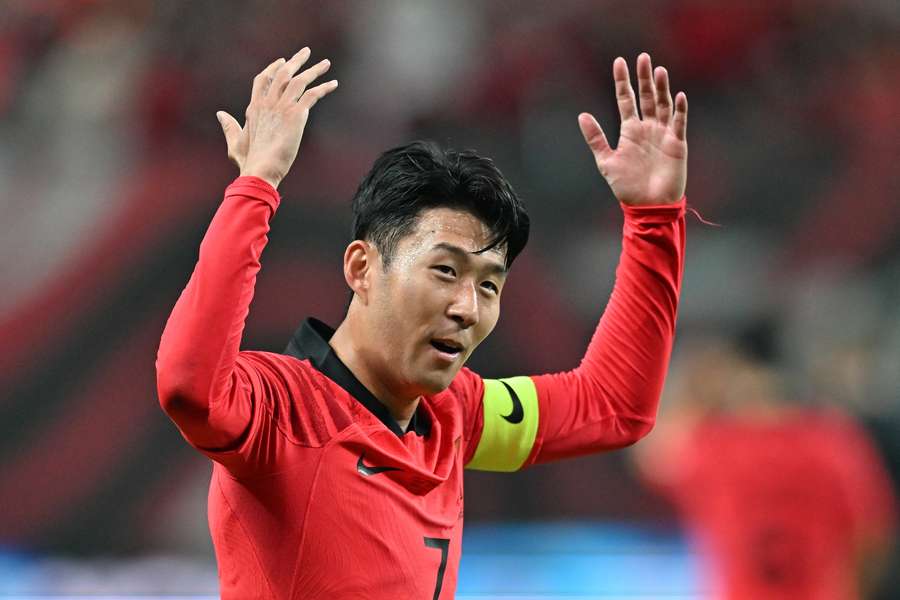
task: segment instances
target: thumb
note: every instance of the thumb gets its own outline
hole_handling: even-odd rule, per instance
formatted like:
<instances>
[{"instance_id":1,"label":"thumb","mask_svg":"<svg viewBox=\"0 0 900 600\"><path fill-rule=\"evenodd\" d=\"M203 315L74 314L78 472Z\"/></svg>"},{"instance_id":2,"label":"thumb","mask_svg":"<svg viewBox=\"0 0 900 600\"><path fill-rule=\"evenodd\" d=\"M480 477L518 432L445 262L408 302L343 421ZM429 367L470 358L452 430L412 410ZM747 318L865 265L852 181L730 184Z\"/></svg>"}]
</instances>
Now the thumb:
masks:
<instances>
[{"instance_id":1,"label":"thumb","mask_svg":"<svg viewBox=\"0 0 900 600\"><path fill-rule=\"evenodd\" d=\"M578 123L582 134L586 142L596 156L601 156L612 151L609 145L606 137L601 127L594 117L587 113L581 113L578 117Z\"/></svg>"},{"instance_id":2,"label":"thumb","mask_svg":"<svg viewBox=\"0 0 900 600\"><path fill-rule=\"evenodd\" d=\"M228 113L224 111L217 111L216 116L222 128L226 141L229 156L236 156L236 152L238 143L238 139L241 133L242 129L236 119Z\"/></svg>"}]
</instances>

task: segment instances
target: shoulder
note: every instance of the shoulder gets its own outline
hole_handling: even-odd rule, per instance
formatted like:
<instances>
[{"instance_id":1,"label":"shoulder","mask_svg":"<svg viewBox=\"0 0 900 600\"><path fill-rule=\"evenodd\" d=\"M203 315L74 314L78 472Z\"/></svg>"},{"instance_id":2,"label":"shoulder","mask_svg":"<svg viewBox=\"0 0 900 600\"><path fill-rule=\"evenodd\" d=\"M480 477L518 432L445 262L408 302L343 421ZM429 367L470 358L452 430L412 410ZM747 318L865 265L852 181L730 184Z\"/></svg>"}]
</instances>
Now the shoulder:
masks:
<instances>
[{"instance_id":1,"label":"shoulder","mask_svg":"<svg viewBox=\"0 0 900 600\"><path fill-rule=\"evenodd\" d=\"M244 351L238 355L238 365L245 367L245 372L252 373L249 384L260 392L259 397L265 398L265 408L284 435L296 443L319 445L352 423L354 419L349 396L342 388L321 373L306 359L302 360L288 355L258 351Z\"/></svg>"},{"instance_id":2,"label":"shoulder","mask_svg":"<svg viewBox=\"0 0 900 600\"><path fill-rule=\"evenodd\" d=\"M286 385L293 391L303 391L306 387L313 386L315 381L317 372L307 360L303 360L287 355L262 351L241 351L237 358L237 365L248 373L254 374L267 385Z\"/></svg>"}]
</instances>

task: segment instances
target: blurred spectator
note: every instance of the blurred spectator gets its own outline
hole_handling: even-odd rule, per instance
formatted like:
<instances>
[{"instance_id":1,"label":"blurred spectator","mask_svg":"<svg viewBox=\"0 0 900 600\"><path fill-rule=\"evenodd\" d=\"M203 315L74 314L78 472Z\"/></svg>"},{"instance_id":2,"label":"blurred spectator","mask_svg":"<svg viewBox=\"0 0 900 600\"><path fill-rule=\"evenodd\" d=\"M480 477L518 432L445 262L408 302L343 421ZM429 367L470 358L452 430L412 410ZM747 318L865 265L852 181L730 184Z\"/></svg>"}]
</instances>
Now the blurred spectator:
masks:
<instances>
[{"instance_id":1,"label":"blurred spectator","mask_svg":"<svg viewBox=\"0 0 900 600\"><path fill-rule=\"evenodd\" d=\"M767 363L772 351L765 335L744 336L741 350L716 339L693 340L682 353L681 377L668 400L668 410L644 445L636 447L639 467L649 482L672 499L708 561L708 573L715 596L728 599L791 599L806 598L846 600L863 597L876 586L893 539L895 503L884 466L863 428L837 409L799 405L785 400L777 371Z\"/></svg>"}]
</instances>

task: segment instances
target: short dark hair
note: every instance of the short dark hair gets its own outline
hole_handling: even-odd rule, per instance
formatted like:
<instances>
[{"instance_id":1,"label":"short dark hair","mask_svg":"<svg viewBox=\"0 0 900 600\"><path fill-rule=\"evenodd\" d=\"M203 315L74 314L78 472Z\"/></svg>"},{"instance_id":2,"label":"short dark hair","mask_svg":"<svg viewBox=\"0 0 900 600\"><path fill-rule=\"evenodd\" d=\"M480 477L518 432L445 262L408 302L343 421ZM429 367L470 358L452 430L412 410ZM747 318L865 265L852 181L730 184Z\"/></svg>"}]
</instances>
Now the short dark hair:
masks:
<instances>
[{"instance_id":1,"label":"short dark hair","mask_svg":"<svg viewBox=\"0 0 900 600\"><path fill-rule=\"evenodd\" d=\"M493 234L487 246L478 251L482 252L495 248L504 248L506 252L505 262L507 270L528 241L530 221L524 206L512 187L492 161L470 150L458 151L442 148L432 141L417 141L385 151L376 161L361 183L352 201L354 239L371 241L379 249L385 268L389 265L398 242L413 230L421 212L429 208L446 207L468 211L482 221Z\"/></svg>"}]
</instances>

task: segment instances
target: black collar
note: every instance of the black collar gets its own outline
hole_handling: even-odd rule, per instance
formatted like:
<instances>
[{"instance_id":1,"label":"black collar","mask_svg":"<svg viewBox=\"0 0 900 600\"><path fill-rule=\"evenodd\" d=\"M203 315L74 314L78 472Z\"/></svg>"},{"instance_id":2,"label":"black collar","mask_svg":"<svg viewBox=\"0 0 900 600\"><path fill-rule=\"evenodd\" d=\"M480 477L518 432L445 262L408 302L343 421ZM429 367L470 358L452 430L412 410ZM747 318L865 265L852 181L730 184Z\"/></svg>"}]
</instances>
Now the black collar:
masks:
<instances>
[{"instance_id":1,"label":"black collar","mask_svg":"<svg viewBox=\"0 0 900 600\"><path fill-rule=\"evenodd\" d=\"M334 330L323 322L309 317L294 333L284 353L302 360L308 359L315 368L339 385L373 414L389 429L400 437L405 433L383 404L362 384L336 354L328 342L334 334ZM418 406L410 421L406 431L413 431L420 436L427 436L430 431L431 422Z\"/></svg>"}]
</instances>

